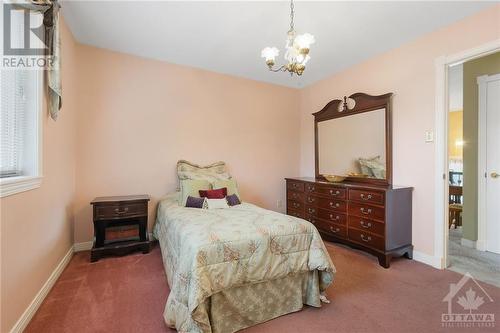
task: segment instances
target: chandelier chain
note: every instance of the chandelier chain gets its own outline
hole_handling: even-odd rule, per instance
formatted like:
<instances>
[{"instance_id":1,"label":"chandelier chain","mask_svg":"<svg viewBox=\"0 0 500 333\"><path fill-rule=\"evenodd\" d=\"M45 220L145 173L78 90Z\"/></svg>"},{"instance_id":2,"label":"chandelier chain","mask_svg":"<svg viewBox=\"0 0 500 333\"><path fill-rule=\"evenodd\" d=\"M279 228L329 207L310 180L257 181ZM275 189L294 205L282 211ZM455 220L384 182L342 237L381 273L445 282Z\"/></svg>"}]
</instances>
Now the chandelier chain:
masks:
<instances>
[{"instance_id":1,"label":"chandelier chain","mask_svg":"<svg viewBox=\"0 0 500 333\"><path fill-rule=\"evenodd\" d=\"M293 0L291 0L290 5L290 30L288 31L293 32L294 30L294 4Z\"/></svg>"}]
</instances>

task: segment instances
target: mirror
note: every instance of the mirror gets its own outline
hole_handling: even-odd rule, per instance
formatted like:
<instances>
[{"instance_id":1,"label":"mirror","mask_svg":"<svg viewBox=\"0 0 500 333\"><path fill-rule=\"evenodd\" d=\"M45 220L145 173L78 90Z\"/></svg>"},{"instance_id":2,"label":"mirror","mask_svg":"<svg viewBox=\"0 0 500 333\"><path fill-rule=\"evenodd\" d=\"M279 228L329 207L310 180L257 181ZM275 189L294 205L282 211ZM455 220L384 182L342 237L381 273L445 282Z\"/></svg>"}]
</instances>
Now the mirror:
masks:
<instances>
[{"instance_id":1,"label":"mirror","mask_svg":"<svg viewBox=\"0 0 500 333\"><path fill-rule=\"evenodd\" d=\"M327 104L324 109L314 114L315 118L316 170L316 178L324 179L323 175L346 176L348 181L365 182L379 184L391 184L391 154L390 101L391 94L375 96L359 93L349 96L350 102L346 96L343 101L335 100ZM354 105L350 109L350 103Z\"/></svg>"}]
</instances>

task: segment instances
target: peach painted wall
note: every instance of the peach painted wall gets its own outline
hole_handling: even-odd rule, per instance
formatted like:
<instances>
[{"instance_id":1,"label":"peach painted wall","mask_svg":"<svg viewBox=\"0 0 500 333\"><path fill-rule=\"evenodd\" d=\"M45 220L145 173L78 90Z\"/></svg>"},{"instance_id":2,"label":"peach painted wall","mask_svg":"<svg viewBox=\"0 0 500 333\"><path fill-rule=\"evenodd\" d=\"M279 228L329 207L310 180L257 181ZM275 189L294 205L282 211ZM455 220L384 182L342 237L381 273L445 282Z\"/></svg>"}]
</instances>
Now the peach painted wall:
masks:
<instances>
[{"instance_id":1,"label":"peach painted wall","mask_svg":"<svg viewBox=\"0 0 500 333\"><path fill-rule=\"evenodd\" d=\"M49 118L45 106L43 112L43 180L40 188L5 197L0 199L1 215L1 323L0 332L9 332L64 256L73 245L73 204L75 196L76 116L77 105L76 100L76 71L78 66L76 62L77 47L70 32L63 21L61 32L62 40L62 55L63 107L56 123Z\"/></svg>"},{"instance_id":2,"label":"peach painted wall","mask_svg":"<svg viewBox=\"0 0 500 333\"><path fill-rule=\"evenodd\" d=\"M93 236L91 201L95 196L135 194L151 194L149 226L153 226L157 200L177 188L177 179L175 169L177 160L184 159L203 164L221 160L226 161L231 174L237 179L243 199L276 210L276 200L285 200L284 177L299 175L299 96L297 90L224 75L211 72L123 54L81 45L79 56L81 74L79 83L81 111L78 116L77 199L75 203L75 243L91 241Z\"/></svg>"},{"instance_id":3,"label":"peach painted wall","mask_svg":"<svg viewBox=\"0 0 500 333\"><path fill-rule=\"evenodd\" d=\"M435 166L435 144L424 143L424 131L435 129L435 59L441 56L453 54L468 49L473 48L500 38L500 4L464 19L454 24L424 36L414 41L364 62L301 90L301 176L314 176L314 147L313 118L310 114L321 109L330 100L357 92L364 92L375 95L390 92L394 92L393 105L393 156L394 184L414 186L413 203L413 243L417 251L430 255L434 254Z\"/></svg>"}]
</instances>

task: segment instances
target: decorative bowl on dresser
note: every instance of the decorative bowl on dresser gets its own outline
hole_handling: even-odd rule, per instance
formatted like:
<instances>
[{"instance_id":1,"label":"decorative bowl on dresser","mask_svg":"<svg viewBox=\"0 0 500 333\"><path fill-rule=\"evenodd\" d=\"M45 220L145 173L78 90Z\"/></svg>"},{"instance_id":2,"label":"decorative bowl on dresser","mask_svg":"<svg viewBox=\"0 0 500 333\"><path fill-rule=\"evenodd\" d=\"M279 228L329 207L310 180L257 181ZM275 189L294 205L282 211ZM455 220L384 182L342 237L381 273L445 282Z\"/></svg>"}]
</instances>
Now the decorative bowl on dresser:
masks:
<instances>
[{"instance_id":1,"label":"decorative bowl on dresser","mask_svg":"<svg viewBox=\"0 0 500 333\"><path fill-rule=\"evenodd\" d=\"M319 112L314 113L315 153L315 178L286 178L287 200L287 214L308 220L315 225L324 239L341 243L363 250L377 256L381 266L389 268L392 257L403 255L411 260L413 254L412 237L412 187L392 186L392 126L391 103L392 93L378 96L372 96L362 93L357 93L339 100L332 100ZM324 174L349 175L344 182L332 183L326 181Z\"/></svg>"},{"instance_id":2,"label":"decorative bowl on dresser","mask_svg":"<svg viewBox=\"0 0 500 333\"><path fill-rule=\"evenodd\" d=\"M91 262L95 262L104 256L111 255L123 255L133 251L139 250L147 254L150 250L150 244L147 232L148 210L148 203L151 198L147 195L132 195L128 196L97 197L90 203L93 207L93 219L95 240L91 252Z\"/></svg>"}]
</instances>

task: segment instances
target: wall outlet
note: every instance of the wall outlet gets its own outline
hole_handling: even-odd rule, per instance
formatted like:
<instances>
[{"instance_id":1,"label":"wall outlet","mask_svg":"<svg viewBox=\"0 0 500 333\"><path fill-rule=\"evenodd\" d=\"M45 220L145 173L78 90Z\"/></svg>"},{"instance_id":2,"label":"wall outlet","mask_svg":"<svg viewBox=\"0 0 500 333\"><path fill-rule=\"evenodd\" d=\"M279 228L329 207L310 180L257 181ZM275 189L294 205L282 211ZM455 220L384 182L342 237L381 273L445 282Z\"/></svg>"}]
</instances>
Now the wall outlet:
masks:
<instances>
[{"instance_id":1,"label":"wall outlet","mask_svg":"<svg viewBox=\"0 0 500 333\"><path fill-rule=\"evenodd\" d=\"M283 204L282 200L277 200L276 203L276 207L279 208L277 209L282 208Z\"/></svg>"},{"instance_id":2,"label":"wall outlet","mask_svg":"<svg viewBox=\"0 0 500 333\"><path fill-rule=\"evenodd\" d=\"M430 130L426 131L425 132L425 141L426 143L430 143L434 141L434 135L433 131L428 131Z\"/></svg>"}]
</instances>

